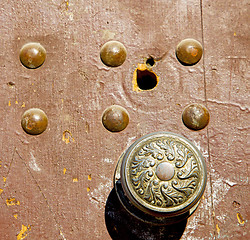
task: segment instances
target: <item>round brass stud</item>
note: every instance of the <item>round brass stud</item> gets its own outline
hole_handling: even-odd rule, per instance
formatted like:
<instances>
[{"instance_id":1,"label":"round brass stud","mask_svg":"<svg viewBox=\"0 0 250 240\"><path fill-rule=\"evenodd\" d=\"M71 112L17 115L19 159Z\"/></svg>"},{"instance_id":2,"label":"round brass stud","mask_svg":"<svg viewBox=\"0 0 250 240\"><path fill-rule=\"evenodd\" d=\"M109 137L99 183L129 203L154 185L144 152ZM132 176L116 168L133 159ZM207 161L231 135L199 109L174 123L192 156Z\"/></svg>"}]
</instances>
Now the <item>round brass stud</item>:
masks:
<instances>
[{"instance_id":1,"label":"round brass stud","mask_svg":"<svg viewBox=\"0 0 250 240\"><path fill-rule=\"evenodd\" d=\"M43 110L36 108L32 108L24 112L23 116L22 114L21 125L25 132L32 135L36 135L40 134L46 130L48 124L48 120L47 116Z\"/></svg>"},{"instance_id":2,"label":"round brass stud","mask_svg":"<svg viewBox=\"0 0 250 240\"><path fill-rule=\"evenodd\" d=\"M35 43L31 42L33 43L28 43L23 46L20 51L19 57L22 64L27 68L31 69L35 69L41 66L44 62L46 58L46 51L44 47L39 43Z\"/></svg>"},{"instance_id":3,"label":"round brass stud","mask_svg":"<svg viewBox=\"0 0 250 240\"><path fill-rule=\"evenodd\" d=\"M200 104L191 104L185 108L182 114L182 120L185 126L190 129L195 130L200 130L204 128L208 125L210 117L209 113L206 107Z\"/></svg>"},{"instance_id":4,"label":"round brass stud","mask_svg":"<svg viewBox=\"0 0 250 240\"><path fill-rule=\"evenodd\" d=\"M202 56L203 50L202 46L197 40L193 39L186 39L184 40L183 40L177 45L176 50L176 56L180 63L184 65L189 66L193 65L199 62Z\"/></svg>"},{"instance_id":5,"label":"round brass stud","mask_svg":"<svg viewBox=\"0 0 250 240\"><path fill-rule=\"evenodd\" d=\"M156 175L160 180L167 181L173 178L175 172L174 167L171 163L167 162L161 162L156 168Z\"/></svg>"},{"instance_id":6,"label":"round brass stud","mask_svg":"<svg viewBox=\"0 0 250 240\"><path fill-rule=\"evenodd\" d=\"M119 132L125 129L127 126L129 122L129 115L126 109L120 106L116 105L109 106L111 107L106 108L102 116L102 122L105 128L110 131L113 132Z\"/></svg>"},{"instance_id":7,"label":"round brass stud","mask_svg":"<svg viewBox=\"0 0 250 240\"><path fill-rule=\"evenodd\" d=\"M100 54L101 59L104 64L110 67L117 67L123 64L126 59L127 53L125 46L121 43L117 41L109 41L103 45L101 49Z\"/></svg>"}]
</instances>

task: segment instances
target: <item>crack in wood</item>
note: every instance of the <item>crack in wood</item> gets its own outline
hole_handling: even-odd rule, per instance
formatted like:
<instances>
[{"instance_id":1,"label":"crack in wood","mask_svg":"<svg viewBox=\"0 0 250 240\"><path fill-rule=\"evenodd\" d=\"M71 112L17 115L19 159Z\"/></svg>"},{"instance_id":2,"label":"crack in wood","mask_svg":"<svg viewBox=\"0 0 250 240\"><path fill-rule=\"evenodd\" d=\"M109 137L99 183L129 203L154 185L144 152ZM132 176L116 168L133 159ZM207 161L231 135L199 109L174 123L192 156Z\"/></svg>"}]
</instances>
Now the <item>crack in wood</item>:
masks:
<instances>
[{"instance_id":1,"label":"crack in wood","mask_svg":"<svg viewBox=\"0 0 250 240\"><path fill-rule=\"evenodd\" d=\"M40 186L35 177L32 173L22 157L17 150L16 148L16 152L19 157L25 166L27 171L31 176L39 190L46 203L46 204L54 219L56 226L58 229L60 234L64 240L67 240L64 235L62 231L62 227L61 226L56 218L56 216L48 202L48 201Z\"/></svg>"}]
</instances>

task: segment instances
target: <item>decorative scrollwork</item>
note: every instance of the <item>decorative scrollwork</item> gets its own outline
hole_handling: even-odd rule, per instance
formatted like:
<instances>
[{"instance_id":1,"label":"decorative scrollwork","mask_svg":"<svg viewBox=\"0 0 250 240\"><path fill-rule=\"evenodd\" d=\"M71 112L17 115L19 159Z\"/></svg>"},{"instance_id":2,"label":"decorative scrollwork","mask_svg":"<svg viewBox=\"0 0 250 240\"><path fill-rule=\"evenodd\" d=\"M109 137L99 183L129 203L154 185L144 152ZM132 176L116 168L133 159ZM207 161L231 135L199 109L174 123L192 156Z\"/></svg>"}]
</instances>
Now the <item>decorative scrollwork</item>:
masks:
<instances>
[{"instance_id":1,"label":"decorative scrollwork","mask_svg":"<svg viewBox=\"0 0 250 240\"><path fill-rule=\"evenodd\" d=\"M175 164L177 168L183 168L186 163L193 155L188 148L187 148L183 145L179 143L177 144L176 145L178 156L178 157L176 161L176 164Z\"/></svg>"},{"instance_id":2,"label":"decorative scrollwork","mask_svg":"<svg viewBox=\"0 0 250 240\"><path fill-rule=\"evenodd\" d=\"M132 178L132 181L134 185L138 191L139 194L143 195L145 192L145 188L146 190L149 184L150 184L150 180L153 176L154 175L152 171L150 170L145 170L147 171L143 171L138 177Z\"/></svg>"},{"instance_id":3,"label":"decorative scrollwork","mask_svg":"<svg viewBox=\"0 0 250 240\"><path fill-rule=\"evenodd\" d=\"M178 188L176 185L178 185L178 182L177 181L173 181L172 184L172 186L173 188L181 193L182 193L188 198L193 192L197 184L196 182L198 181L195 180L193 180L188 183L188 184Z\"/></svg>"},{"instance_id":4,"label":"decorative scrollwork","mask_svg":"<svg viewBox=\"0 0 250 240\"><path fill-rule=\"evenodd\" d=\"M134 161L132 163L132 171L131 171L133 175L137 174L137 173L142 171L142 169L149 168L149 167L153 167L155 164L155 160L146 158L141 158L141 159L137 157L135 157Z\"/></svg>"},{"instance_id":5,"label":"decorative scrollwork","mask_svg":"<svg viewBox=\"0 0 250 240\"><path fill-rule=\"evenodd\" d=\"M182 195L180 195L175 191L171 188L169 187L164 186L166 185L162 185L161 190L163 196L166 201L165 204L167 207L170 206L177 205L182 203L184 199Z\"/></svg>"},{"instance_id":6,"label":"decorative scrollwork","mask_svg":"<svg viewBox=\"0 0 250 240\"><path fill-rule=\"evenodd\" d=\"M141 156L151 156L155 159L160 160L162 160L164 156L163 154L158 148L154 147L153 143L149 143L147 144L139 151L138 155Z\"/></svg>"},{"instance_id":7,"label":"decorative scrollwork","mask_svg":"<svg viewBox=\"0 0 250 240\"><path fill-rule=\"evenodd\" d=\"M173 141L167 140L158 140L156 143L156 145L160 147L161 149L165 150L165 154L168 160L171 161L175 159L175 152L173 147L174 143Z\"/></svg>"},{"instance_id":8,"label":"decorative scrollwork","mask_svg":"<svg viewBox=\"0 0 250 240\"><path fill-rule=\"evenodd\" d=\"M196 190L200 179L200 169L194 154L187 146L170 138L171 139L158 139L149 143L147 143L135 154L130 163L130 174L132 186L133 188L140 198L147 202L152 206L164 208L177 206L189 199ZM159 163L164 161L169 161L176 166L176 172L173 178L168 181L164 181L158 178L156 173L156 169Z\"/></svg>"},{"instance_id":9,"label":"decorative scrollwork","mask_svg":"<svg viewBox=\"0 0 250 240\"><path fill-rule=\"evenodd\" d=\"M194 178L198 178L199 176L199 171L197 163L195 160L192 160L191 163L190 171L185 175L183 177L183 171L178 172L177 175L179 179L188 179L194 177Z\"/></svg>"}]
</instances>

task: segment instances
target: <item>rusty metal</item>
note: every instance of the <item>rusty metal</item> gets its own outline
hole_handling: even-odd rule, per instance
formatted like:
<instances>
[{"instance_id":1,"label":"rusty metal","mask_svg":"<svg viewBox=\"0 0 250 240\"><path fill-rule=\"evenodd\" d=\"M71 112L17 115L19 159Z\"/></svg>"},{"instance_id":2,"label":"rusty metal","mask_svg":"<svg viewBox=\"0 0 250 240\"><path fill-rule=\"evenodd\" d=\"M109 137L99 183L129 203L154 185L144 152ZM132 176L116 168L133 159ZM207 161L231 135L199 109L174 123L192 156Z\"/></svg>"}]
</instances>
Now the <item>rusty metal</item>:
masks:
<instances>
[{"instance_id":1,"label":"rusty metal","mask_svg":"<svg viewBox=\"0 0 250 240\"><path fill-rule=\"evenodd\" d=\"M204 128L208 125L210 118L209 112L208 111L206 107L201 104L198 104L194 103L196 104L191 104L185 108L182 114L182 120L185 126L190 129L195 130L200 130Z\"/></svg>"},{"instance_id":2,"label":"rusty metal","mask_svg":"<svg viewBox=\"0 0 250 240\"><path fill-rule=\"evenodd\" d=\"M22 114L21 124L24 131L29 134L33 135L37 135L43 133L46 129L48 124L48 120L47 116L43 110L36 108L32 108L24 112L23 116Z\"/></svg>"},{"instance_id":3,"label":"rusty metal","mask_svg":"<svg viewBox=\"0 0 250 240\"><path fill-rule=\"evenodd\" d=\"M28 43L23 46L20 51L20 55L19 53L20 60L23 65L28 68L33 69L40 67L44 62L46 58L46 51L44 47L39 43L37 43L31 42L33 43Z\"/></svg>"},{"instance_id":4,"label":"rusty metal","mask_svg":"<svg viewBox=\"0 0 250 240\"><path fill-rule=\"evenodd\" d=\"M129 122L129 115L126 109L120 106L116 105L109 106L111 107L106 108L102 116L102 122L105 128L110 131L113 132L119 132L125 129L127 126Z\"/></svg>"},{"instance_id":5,"label":"rusty metal","mask_svg":"<svg viewBox=\"0 0 250 240\"><path fill-rule=\"evenodd\" d=\"M117 41L109 41L103 45L101 49L100 54L101 59L104 64L110 67L117 67L123 64L126 59L127 53L125 46L121 43Z\"/></svg>"},{"instance_id":6,"label":"rusty metal","mask_svg":"<svg viewBox=\"0 0 250 240\"><path fill-rule=\"evenodd\" d=\"M143 220L158 224L170 224L190 216L198 206L200 199L205 189L207 176L205 162L200 152L188 139L176 134L168 132L157 132L146 135L134 142L120 158L115 174L114 180L118 196L125 207L129 211L134 215ZM120 181L122 189L118 186Z\"/></svg>"},{"instance_id":7,"label":"rusty metal","mask_svg":"<svg viewBox=\"0 0 250 240\"><path fill-rule=\"evenodd\" d=\"M202 46L197 40L193 39L184 39L177 45L176 50L176 55L178 60L184 65L193 65L199 62L202 56L203 50Z\"/></svg>"}]
</instances>

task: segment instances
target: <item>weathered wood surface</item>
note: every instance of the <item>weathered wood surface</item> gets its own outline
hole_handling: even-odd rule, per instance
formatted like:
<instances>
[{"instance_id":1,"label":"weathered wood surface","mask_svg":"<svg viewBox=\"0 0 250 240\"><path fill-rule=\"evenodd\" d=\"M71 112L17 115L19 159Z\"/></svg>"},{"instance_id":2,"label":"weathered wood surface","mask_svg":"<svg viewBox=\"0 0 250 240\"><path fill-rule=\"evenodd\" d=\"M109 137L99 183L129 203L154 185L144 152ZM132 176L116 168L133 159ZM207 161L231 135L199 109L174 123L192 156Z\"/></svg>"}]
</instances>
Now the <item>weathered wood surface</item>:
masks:
<instances>
[{"instance_id":1,"label":"weathered wood surface","mask_svg":"<svg viewBox=\"0 0 250 240\"><path fill-rule=\"evenodd\" d=\"M0 142L1 146L0 165L0 240L25 239L111 239L108 230L121 240L129 236L141 239L180 239L180 233L173 231L170 235L167 229L161 230L161 235L157 234L157 229L134 224L134 233L126 233L121 229L116 229L116 223L121 222L124 214L111 216L111 206L107 206L106 202L113 186L112 181L114 170L119 156L134 140L145 134L156 131L170 131L181 134L191 140L201 151L205 157L208 169L208 181L206 190L200 206L193 216L188 220L182 239L249 239L249 145L247 146L249 139L249 78L247 74L249 53L249 2L245 0L238 1L226 0L215 1L181 0L176 1L156 0L131 1L125 0L110 1L105 0L69 1L58 0L46 1L9 1L1 1L0 10L1 30L0 61L1 76L0 103ZM132 86L133 73L138 63L142 63L149 54L157 58L164 56L153 69L160 79L158 86L151 91L134 92ZM181 115L184 106L194 102L206 104L210 112L211 118L208 128L197 132L189 130L182 124ZM190 67L182 66L175 58L175 47L183 38L193 37L203 43L204 53L202 60L197 65ZM130 115L130 124L123 132L114 134L107 131L101 124L102 111L111 104L117 104L126 108ZM40 136L28 136L21 128L20 119L23 112L32 107L39 107L47 113L49 120L49 128ZM124 43L128 52L127 61L120 67L111 69L104 66L99 57L100 46L110 39L118 40ZM43 66L35 70L30 70L23 67L18 58L19 51L23 44L31 41L39 42L47 49L47 58ZM133 226L130 222L127 231L133 231Z\"/></svg>"}]
</instances>

